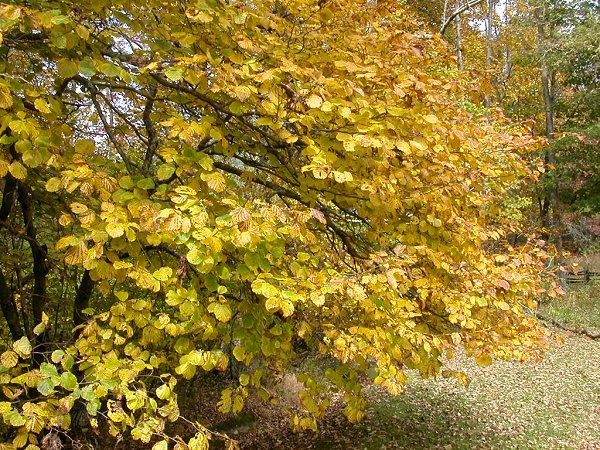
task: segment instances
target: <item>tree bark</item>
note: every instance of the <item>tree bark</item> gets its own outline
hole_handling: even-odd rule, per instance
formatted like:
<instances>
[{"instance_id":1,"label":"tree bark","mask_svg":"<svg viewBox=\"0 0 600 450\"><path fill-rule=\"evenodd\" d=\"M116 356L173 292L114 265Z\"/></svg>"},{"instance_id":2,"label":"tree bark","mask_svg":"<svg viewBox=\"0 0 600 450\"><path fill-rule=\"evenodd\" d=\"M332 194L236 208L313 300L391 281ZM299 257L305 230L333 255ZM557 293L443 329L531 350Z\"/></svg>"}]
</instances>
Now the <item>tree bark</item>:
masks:
<instances>
[{"instance_id":1,"label":"tree bark","mask_svg":"<svg viewBox=\"0 0 600 450\"><path fill-rule=\"evenodd\" d=\"M33 262L34 286L32 296L32 315L35 325L39 324L42 320L42 314L46 299L46 277L49 271L49 263L47 259L47 249L45 245L41 245L37 240L37 231L34 224L33 215L33 208L31 195L28 190L24 185L20 184L17 189L18 193L18 200L21 207L25 229L25 233L31 250Z\"/></svg>"},{"instance_id":2,"label":"tree bark","mask_svg":"<svg viewBox=\"0 0 600 450\"><path fill-rule=\"evenodd\" d=\"M0 222L3 222L7 220L9 216L13 206L15 198L17 183L16 179L9 174L7 174L5 178L5 182L3 192L2 203L0 207Z\"/></svg>"},{"instance_id":3,"label":"tree bark","mask_svg":"<svg viewBox=\"0 0 600 450\"><path fill-rule=\"evenodd\" d=\"M1 268L0 269L0 307L7 323L13 340L15 341L21 338L24 334L20 322L18 313L13 295Z\"/></svg>"},{"instance_id":4,"label":"tree bark","mask_svg":"<svg viewBox=\"0 0 600 450\"><path fill-rule=\"evenodd\" d=\"M89 305L89 301L93 290L94 284L93 280L91 278L89 271L86 270L83 274L75 298L73 310L73 323L76 328L87 320L87 316L83 312Z\"/></svg>"}]
</instances>

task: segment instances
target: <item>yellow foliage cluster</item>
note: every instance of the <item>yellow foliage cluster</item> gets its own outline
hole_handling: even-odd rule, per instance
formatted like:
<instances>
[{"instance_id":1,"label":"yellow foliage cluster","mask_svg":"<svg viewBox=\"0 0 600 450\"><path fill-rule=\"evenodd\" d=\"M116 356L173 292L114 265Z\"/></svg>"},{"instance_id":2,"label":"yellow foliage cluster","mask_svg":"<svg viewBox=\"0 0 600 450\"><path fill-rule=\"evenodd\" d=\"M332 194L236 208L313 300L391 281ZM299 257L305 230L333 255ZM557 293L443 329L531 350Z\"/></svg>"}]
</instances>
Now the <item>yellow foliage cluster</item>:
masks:
<instances>
[{"instance_id":1,"label":"yellow foliage cluster","mask_svg":"<svg viewBox=\"0 0 600 450\"><path fill-rule=\"evenodd\" d=\"M525 131L488 119L479 121L459 106L470 92L452 66L441 37L419 33L409 14L391 2L321 1L236 1L198 0L191 2L81 0L75 7L59 3L36 2L37 7L0 5L0 110L0 177L18 180L49 200L60 226L47 242L54 264L78 270L94 284L86 321L79 325L71 342L59 346L41 365L31 362L31 341L19 339L0 359L0 383L8 400L0 403L4 421L17 429L12 448L34 448L41 429L68 428L74 404L84 405L93 422L101 414L115 436L129 429L135 438L147 442L178 416L176 380L240 365L239 384L224 391L219 406L223 412L240 412L248 395L270 396L269 383L296 360L297 341L340 362L325 373L327 384L301 375L306 391L300 398L307 414L294 423L309 428L326 412L328 390L344 391L348 419L360 420L364 406L358 374L364 373L393 393L401 391L407 369L418 369L423 376L436 376L453 347L460 344L484 366L494 357L523 359L538 355L544 334L522 308L540 295L543 250L534 241L516 249L502 245L505 226L497 210L507 187L530 174L521 156L537 146ZM198 435L186 442L173 436L176 448L206 449L210 438L224 437L197 424ZM43 397L29 402L23 391L37 389ZM461 373L448 371L444 374L466 381ZM162 439L153 448L169 448Z\"/></svg>"}]
</instances>

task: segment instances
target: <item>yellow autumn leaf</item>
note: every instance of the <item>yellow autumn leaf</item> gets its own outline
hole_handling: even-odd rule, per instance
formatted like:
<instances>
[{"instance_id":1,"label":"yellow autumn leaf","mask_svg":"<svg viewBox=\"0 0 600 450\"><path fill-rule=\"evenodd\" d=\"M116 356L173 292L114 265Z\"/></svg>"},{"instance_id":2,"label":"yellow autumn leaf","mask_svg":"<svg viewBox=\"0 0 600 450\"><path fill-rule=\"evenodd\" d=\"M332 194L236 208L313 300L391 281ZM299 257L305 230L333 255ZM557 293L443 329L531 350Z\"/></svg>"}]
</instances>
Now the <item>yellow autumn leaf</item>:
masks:
<instances>
[{"instance_id":1,"label":"yellow autumn leaf","mask_svg":"<svg viewBox=\"0 0 600 450\"><path fill-rule=\"evenodd\" d=\"M230 306L225 303L215 303L212 309L215 316L220 322L227 322L231 319L232 315L232 311Z\"/></svg>"},{"instance_id":2,"label":"yellow autumn leaf","mask_svg":"<svg viewBox=\"0 0 600 450\"><path fill-rule=\"evenodd\" d=\"M89 211L88 210L87 206L83 205L82 203L74 202L70 204L70 208L73 213L77 214L81 214L87 211Z\"/></svg>"},{"instance_id":3,"label":"yellow autumn leaf","mask_svg":"<svg viewBox=\"0 0 600 450\"><path fill-rule=\"evenodd\" d=\"M27 177L27 170L20 162L15 160L9 165L8 169L12 176L19 180L25 180Z\"/></svg>"},{"instance_id":4,"label":"yellow autumn leaf","mask_svg":"<svg viewBox=\"0 0 600 450\"><path fill-rule=\"evenodd\" d=\"M46 114L51 112L51 109L50 109L48 104L44 99L39 98L35 99L34 104L35 108L39 111Z\"/></svg>"},{"instance_id":5,"label":"yellow autumn leaf","mask_svg":"<svg viewBox=\"0 0 600 450\"><path fill-rule=\"evenodd\" d=\"M27 337L24 336L19 339L13 343L12 347L15 352L21 357L27 357L31 354L32 350L32 345Z\"/></svg>"},{"instance_id":6,"label":"yellow autumn leaf","mask_svg":"<svg viewBox=\"0 0 600 450\"><path fill-rule=\"evenodd\" d=\"M123 224L119 223L110 223L106 225L105 230L108 235L113 238L117 238L121 236L125 233L125 228Z\"/></svg>"},{"instance_id":7,"label":"yellow autumn leaf","mask_svg":"<svg viewBox=\"0 0 600 450\"><path fill-rule=\"evenodd\" d=\"M2 159L0 159L0 178L5 176L8 172L9 168L9 163L6 161Z\"/></svg>"},{"instance_id":8,"label":"yellow autumn leaf","mask_svg":"<svg viewBox=\"0 0 600 450\"><path fill-rule=\"evenodd\" d=\"M0 108L4 109L8 109L9 108L13 105L13 101L11 93L9 87L2 83L0 83Z\"/></svg>"},{"instance_id":9,"label":"yellow autumn leaf","mask_svg":"<svg viewBox=\"0 0 600 450\"><path fill-rule=\"evenodd\" d=\"M246 222L251 220L251 216L249 212L243 207L238 207L234 209L233 209L230 214L234 223L238 224L239 223Z\"/></svg>"},{"instance_id":10,"label":"yellow autumn leaf","mask_svg":"<svg viewBox=\"0 0 600 450\"><path fill-rule=\"evenodd\" d=\"M56 192L61 189L62 185L62 183L60 179L56 177L54 177L49 179L46 183L46 190L49 192Z\"/></svg>"},{"instance_id":11,"label":"yellow autumn leaf","mask_svg":"<svg viewBox=\"0 0 600 450\"><path fill-rule=\"evenodd\" d=\"M307 106L311 108L320 108L323 103L323 99L319 96L315 94L311 94L306 101Z\"/></svg>"},{"instance_id":12,"label":"yellow autumn leaf","mask_svg":"<svg viewBox=\"0 0 600 450\"><path fill-rule=\"evenodd\" d=\"M423 116L423 120L431 124L435 124L438 123L439 120L438 120L437 116L433 115L434 114L431 114Z\"/></svg>"},{"instance_id":13,"label":"yellow autumn leaf","mask_svg":"<svg viewBox=\"0 0 600 450\"><path fill-rule=\"evenodd\" d=\"M10 351L6 351L0 355L0 364L6 368L12 368L16 366L18 362L18 356L16 352L8 350Z\"/></svg>"},{"instance_id":14,"label":"yellow autumn leaf","mask_svg":"<svg viewBox=\"0 0 600 450\"><path fill-rule=\"evenodd\" d=\"M213 172L202 175L202 178L207 184L210 189L216 192L221 192L225 189L226 185L226 181L223 175L219 172Z\"/></svg>"},{"instance_id":15,"label":"yellow autumn leaf","mask_svg":"<svg viewBox=\"0 0 600 450\"><path fill-rule=\"evenodd\" d=\"M488 355L481 355L476 358L476 362L479 366L484 367L491 365L493 362L492 358Z\"/></svg>"}]
</instances>

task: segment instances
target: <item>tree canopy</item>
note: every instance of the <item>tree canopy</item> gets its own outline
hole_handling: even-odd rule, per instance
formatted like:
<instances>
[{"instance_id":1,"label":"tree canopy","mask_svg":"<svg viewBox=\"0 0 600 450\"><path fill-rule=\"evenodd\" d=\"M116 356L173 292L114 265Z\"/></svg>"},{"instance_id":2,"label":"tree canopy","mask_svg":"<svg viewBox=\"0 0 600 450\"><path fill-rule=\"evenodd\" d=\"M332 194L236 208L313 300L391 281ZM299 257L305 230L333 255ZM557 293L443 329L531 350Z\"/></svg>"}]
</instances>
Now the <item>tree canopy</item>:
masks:
<instances>
[{"instance_id":1,"label":"tree canopy","mask_svg":"<svg viewBox=\"0 0 600 450\"><path fill-rule=\"evenodd\" d=\"M10 334L0 359L1 415L12 430L0 448L35 448L49 431L69 432L78 413L87 415L93 427L104 420L114 436L126 431L157 448L207 448L208 439L229 439L196 423L197 435L185 439L164 433L165 423L179 419L176 384L236 364L236 382L223 391L218 407L225 412L240 412L248 395L272 396L271 384L309 349L335 358L339 363L325 372L328 384L301 374L303 413L293 419L297 427L311 427L327 408L329 391L343 391L349 420L362 418L361 373L396 394L402 389L406 369L418 369L422 376L465 376L442 368L454 345L460 345L483 366L492 363L492 357L525 359L539 354L545 335L535 320L524 313L542 291L543 243L532 239L516 248L507 244L506 232L515 229L503 201L516 185L534 173L527 155L541 144L529 132L494 114L477 114L471 80L456 71L451 54L439 35L426 33L410 13L393 2L317 1L123 1L81 0L77 2L33 1L0 6L0 234L0 304Z\"/></svg>"}]
</instances>

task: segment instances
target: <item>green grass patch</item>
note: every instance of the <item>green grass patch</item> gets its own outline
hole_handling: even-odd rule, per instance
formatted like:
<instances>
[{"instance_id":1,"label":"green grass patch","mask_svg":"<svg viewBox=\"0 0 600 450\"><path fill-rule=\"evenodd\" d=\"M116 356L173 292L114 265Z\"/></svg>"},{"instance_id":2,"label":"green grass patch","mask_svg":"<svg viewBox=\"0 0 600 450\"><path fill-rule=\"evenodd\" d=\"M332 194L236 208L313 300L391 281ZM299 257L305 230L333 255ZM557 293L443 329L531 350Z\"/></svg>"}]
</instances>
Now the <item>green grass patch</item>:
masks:
<instances>
[{"instance_id":1,"label":"green grass patch","mask_svg":"<svg viewBox=\"0 0 600 450\"><path fill-rule=\"evenodd\" d=\"M539 310L544 316L557 320L567 325L575 327L588 329L595 332L600 331L600 284L594 283L588 283L590 284L569 286L564 297L555 299L550 299L545 301L540 305Z\"/></svg>"}]
</instances>

